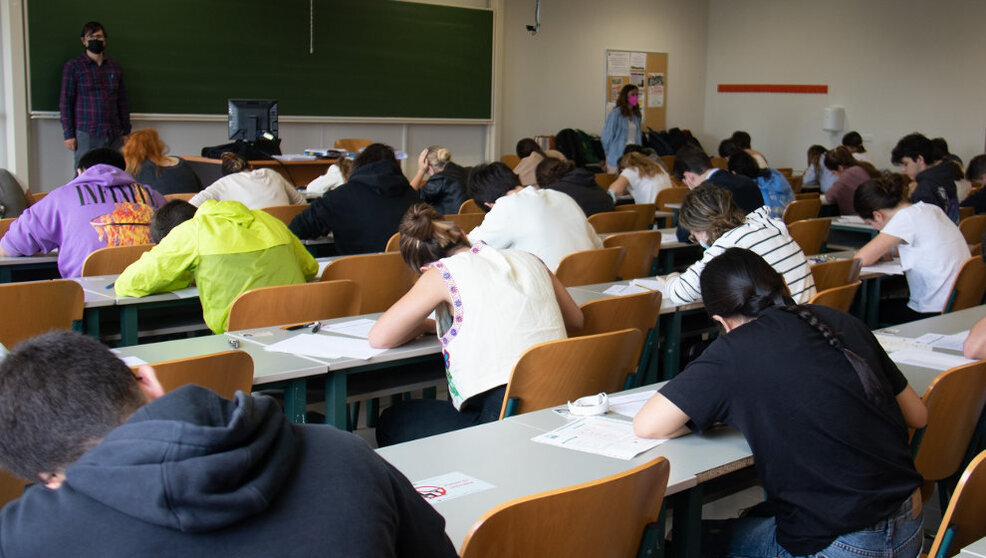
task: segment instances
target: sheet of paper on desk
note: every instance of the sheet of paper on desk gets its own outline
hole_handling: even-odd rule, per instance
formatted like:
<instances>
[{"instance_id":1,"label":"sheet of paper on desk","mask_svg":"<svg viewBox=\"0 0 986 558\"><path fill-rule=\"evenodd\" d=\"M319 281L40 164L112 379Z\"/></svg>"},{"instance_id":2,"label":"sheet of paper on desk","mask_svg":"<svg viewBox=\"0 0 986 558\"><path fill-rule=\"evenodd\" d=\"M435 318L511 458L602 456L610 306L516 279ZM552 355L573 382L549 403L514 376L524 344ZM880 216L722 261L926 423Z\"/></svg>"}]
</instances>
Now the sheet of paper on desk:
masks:
<instances>
[{"instance_id":1,"label":"sheet of paper on desk","mask_svg":"<svg viewBox=\"0 0 986 558\"><path fill-rule=\"evenodd\" d=\"M305 355L326 358L339 358L346 357L366 360L385 351L387 349L373 349L366 340L328 335L302 333L265 347L266 351Z\"/></svg>"},{"instance_id":2,"label":"sheet of paper on desk","mask_svg":"<svg viewBox=\"0 0 986 558\"><path fill-rule=\"evenodd\" d=\"M188 287L183 289L179 289L171 292L177 296L182 299L191 298L196 298L199 296L198 292L197 287Z\"/></svg>"},{"instance_id":3,"label":"sheet of paper on desk","mask_svg":"<svg viewBox=\"0 0 986 558\"><path fill-rule=\"evenodd\" d=\"M650 390L648 391L618 396L613 396L609 397L609 410L611 412L626 416L631 418L635 417L642 407L656 392L656 390Z\"/></svg>"},{"instance_id":4,"label":"sheet of paper on desk","mask_svg":"<svg viewBox=\"0 0 986 558\"><path fill-rule=\"evenodd\" d=\"M613 285L606 289L603 293L613 295L626 295L646 292L649 290L632 284L626 285Z\"/></svg>"},{"instance_id":5,"label":"sheet of paper on desk","mask_svg":"<svg viewBox=\"0 0 986 558\"><path fill-rule=\"evenodd\" d=\"M470 494L494 488L494 485L480 480L460 472L452 472L412 483L415 489L428 503L433 505Z\"/></svg>"},{"instance_id":6,"label":"sheet of paper on desk","mask_svg":"<svg viewBox=\"0 0 986 558\"><path fill-rule=\"evenodd\" d=\"M927 333L913 340L917 343L926 344L932 347L937 348L959 351L963 351L963 343L971 331L967 330L955 334L949 335L933 333Z\"/></svg>"},{"instance_id":7,"label":"sheet of paper on desk","mask_svg":"<svg viewBox=\"0 0 986 558\"><path fill-rule=\"evenodd\" d=\"M679 242L678 241L676 233L672 233L662 232L662 245L675 242Z\"/></svg>"},{"instance_id":8,"label":"sheet of paper on desk","mask_svg":"<svg viewBox=\"0 0 986 558\"><path fill-rule=\"evenodd\" d=\"M874 332L874 335L885 352L890 353L905 349L931 350L930 346L917 343L915 339L886 333Z\"/></svg>"},{"instance_id":9,"label":"sheet of paper on desk","mask_svg":"<svg viewBox=\"0 0 986 558\"><path fill-rule=\"evenodd\" d=\"M536 442L620 459L627 460L666 441L666 439L651 439L639 438L634 435L632 423L628 421L597 416L582 418L531 439Z\"/></svg>"},{"instance_id":10,"label":"sheet of paper on desk","mask_svg":"<svg viewBox=\"0 0 986 558\"><path fill-rule=\"evenodd\" d=\"M662 294L665 292L666 282L664 279L658 278L652 279L642 278L639 278L631 280L631 285L642 287L648 291L652 291L656 290L661 292Z\"/></svg>"},{"instance_id":11,"label":"sheet of paper on desk","mask_svg":"<svg viewBox=\"0 0 986 558\"><path fill-rule=\"evenodd\" d=\"M848 216L841 216L836 218L836 222L846 224L865 225L866 223L863 218L857 215L850 215Z\"/></svg>"},{"instance_id":12,"label":"sheet of paper on desk","mask_svg":"<svg viewBox=\"0 0 986 558\"><path fill-rule=\"evenodd\" d=\"M376 320L362 318L359 319L342 322L325 326L323 329L331 332L364 339L368 339L369 333Z\"/></svg>"},{"instance_id":13,"label":"sheet of paper on desk","mask_svg":"<svg viewBox=\"0 0 986 558\"><path fill-rule=\"evenodd\" d=\"M860 269L862 273L881 273L887 275L903 275L904 272L901 263L898 261L891 261L887 262L883 262L868 266L864 266Z\"/></svg>"},{"instance_id":14,"label":"sheet of paper on desk","mask_svg":"<svg viewBox=\"0 0 986 558\"><path fill-rule=\"evenodd\" d=\"M896 363L910 365L942 371L958 366L971 363L975 361L955 355L914 348L909 348L896 351L889 354L890 358Z\"/></svg>"}]
</instances>

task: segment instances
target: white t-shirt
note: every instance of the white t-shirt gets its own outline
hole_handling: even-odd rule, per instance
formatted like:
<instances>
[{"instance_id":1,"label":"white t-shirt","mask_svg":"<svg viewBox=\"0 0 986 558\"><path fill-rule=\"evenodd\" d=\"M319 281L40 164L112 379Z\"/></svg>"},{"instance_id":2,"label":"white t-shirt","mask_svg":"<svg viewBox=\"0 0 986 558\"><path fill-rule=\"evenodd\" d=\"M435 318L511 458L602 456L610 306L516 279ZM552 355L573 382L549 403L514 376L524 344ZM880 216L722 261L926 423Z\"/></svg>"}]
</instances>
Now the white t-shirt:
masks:
<instances>
[{"instance_id":1,"label":"white t-shirt","mask_svg":"<svg viewBox=\"0 0 986 558\"><path fill-rule=\"evenodd\" d=\"M639 204L648 203L655 203L658 192L672 186L669 176L661 171L652 176L641 176L637 169L629 167L623 170L620 175L627 179L629 184L628 189L629 194L633 197L635 203Z\"/></svg>"},{"instance_id":2,"label":"white t-shirt","mask_svg":"<svg viewBox=\"0 0 986 558\"><path fill-rule=\"evenodd\" d=\"M529 186L516 193L503 196L497 200L480 225L467 235L471 244L482 242L499 249L510 248L527 251L539 257L552 271L556 270L561 258L573 252L604 247L598 235L588 222L581 208L569 195L558 191Z\"/></svg>"},{"instance_id":3,"label":"white t-shirt","mask_svg":"<svg viewBox=\"0 0 986 558\"><path fill-rule=\"evenodd\" d=\"M197 207L207 200L212 199L219 201L238 201L251 209L261 209L265 207L281 205L289 205L305 203L305 198L279 173L267 167L250 171L244 171L227 175L221 178L189 200L191 204Z\"/></svg>"},{"instance_id":4,"label":"white t-shirt","mask_svg":"<svg viewBox=\"0 0 986 558\"><path fill-rule=\"evenodd\" d=\"M920 202L898 210L880 232L903 240L898 249L910 292L909 308L921 313L941 312L947 304L955 280L961 266L971 255L965 239L955 224L935 205Z\"/></svg>"}]
</instances>

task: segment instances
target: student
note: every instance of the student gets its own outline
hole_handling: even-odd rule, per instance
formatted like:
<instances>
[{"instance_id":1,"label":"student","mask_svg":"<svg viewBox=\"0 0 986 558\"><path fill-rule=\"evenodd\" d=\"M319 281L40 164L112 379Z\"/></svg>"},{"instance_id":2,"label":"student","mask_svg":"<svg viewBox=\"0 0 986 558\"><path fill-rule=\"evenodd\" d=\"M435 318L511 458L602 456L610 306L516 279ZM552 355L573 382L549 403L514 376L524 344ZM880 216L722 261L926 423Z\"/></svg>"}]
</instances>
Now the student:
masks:
<instances>
[{"instance_id":1,"label":"student","mask_svg":"<svg viewBox=\"0 0 986 558\"><path fill-rule=\"evenodd\" d=\"M536 256L519 250L502 250L482 244L471 246L465 234L454 224L446 221L430 206L419 204L411 207L400 226L402 257L409 266L422 274L412 289L377 320L369 335L370 345L381 348L398 346L436 327L427 317L434 311L437 319L437 331L443 346L450 401L426 400L405 401L384 411L379 420L376 431L378 443L383 446L496 420L499 416L507 382L515 364L526 349L538 343L566 338L566 331L581 328L583 318L581 311L563 286Z\"/></svg>"},{"instance_id":2,"label":"student","mask_svg":"<svg viewBox=\"0 0 986 558\"><path fill-rule=\"evenodd\" d=\"M936 159L934 146L931 140L917 132L901 138L892 151L891 163L899 167L904 173L916 182L916 187L910 195L910 202L914 204L921 202L939 206L953 222L958 222L958 202L955 181L961 177L957 175L955 166L950 163L944 164Z\"/></svg>"},{"instance_id":3,"label":"student","mask_svg":"<svg viewBox=\"0 0 986 558\"><path fill-rule=\"evenodd\" d=\"M640 152L630 152L622 156L619 161L619 175L614 182L610 185L609 190L616 198L629 192L636 204L655 203L659 191L672 187L670 176L661 165Z\"/></svg>"},{"instance_id":4,"label":"student","mask_svg":"<svg viewBox=\"0 0 986 558\"><path fill-rule=\"evenodd\" d=\"M642 136L641 123L642 113L639 104L639 92L637 87L631 84L627 84L622 87L618 95L615 106L607 116L601 136L601 140L606 156L607 169L612 173L617 169L619 159L623 153L625 146L629 144L640 145Z\"/></svg>"},{"instance_id":5,"label":"student","mask_svg":"<svg viewBox=\"0 0 986 558\"><path fill-rule=\"evenodd\" d=\"M741 431L749 443L768 500L739 519L703 522L702 551L707 556L917 556L922 545L921 476L916 472L908 445L908 428L925 427L928 411L864 324L849 315L825 307L795 305L781 276L755 253L734 247L708 263L700 281L706 311L726 330L701 355L650 399L634 419L634 431L643 438L677 437L723 423Z\"/></svg>"},{"instance_id":6,"label":"student","mask_svg":"<svg viewBox=\"0 0 986 558\"><path fill-rule=\"evenodd\" d=\"M187 162L183 159L166 155L168 148L154 129L143 129L132 133L123 146L122 153L126 161L126 172L135 177L138 182L149 186L164 195L179 193L196 193L202 190L200 180Z\"/></svg>"},{"instance_id":7,"label":"student","mask_svg":"<svg viewBox=\"0 0 986 558\"><path fill-rule=\"evenodd\" d=\"M541 161L536 170L537 183L540 187L562 192L574 199L587 218L596 213L614 211L614 202L607 192L596 183L594 174L583 168L576 168L574 162L549 158Z\"/></svg>"},{"instance_id":8,"label":"student","mask_svg":"<svg viewBox=\"0 0 986 558\"><path fill-rule=\"evenodd\" d=\"M719 169L712 166L710 158L700 149L686 145L676 153L674 165L674 173L677 178L693 189L706 181L731 192L735 202L745 213L749 213L763 206L764 200L759 188L755 182L747 177L733 174ZM679 223L677 234L678 240L683 242L688 240L689 234Z\"/></svg>"},{"instance_id":9,"label":"student","mask_svg":"<svg viewBox=\"0 0 986 558\"><path fill-rule=\"evenodd\" d=\"M763 256L774 269L782 275L794 299L800 303L806 302L816 294L813 277L805 255L799 246L790 236L782 220L772 218L768 207L762 207L746 215L735 205L730 192L706 182L688 193L683 201L679 216L680 222L705 249L702 259L694 263L682 274L673 273L666 277L665 297L678 305L700 300L701 294L699 281L704 269L712 259L733 247L747 248Z\"/></svg>"},{"instance_id":10,"label":"student","mask_svg":"<svg viewBox=\"0 0 986 558\"><path fill-rule=\"evenodd\" d=\"M0 514L0 553L6 556L219 556L259 557L275 555L310 556L329 552L347 556L457 556L444 530L444 520L415 490L402 474L374 453L359 437L328 426L290 424L274 399L238 392L232 402L198 386L186 385L164 395L153 368L143 364L135 373L98 341L70 331L57 331L21 343L0 366L0 465L16 474L43 482L28 487L21 498L7 505Z\"/></svg>"},{"instance_id":11,"label":"student","mask_svg":"<svg viewBox=\"0 0 986 558\"><path fill-rule=\"evenodd\" d=\"M871 265L894 252L898 251L910 294L905 307L902 300L891 299L882 304L880 310L881 321L896 323L912 321L941 313L947 303L956 277L963 262L970 257L970 252L962 233L937 206L920 201L915 203L904 200L906 185L901 175L892 174L865 182L855 191L854 206L858 215L880 232L877 236L860 249L856 256L864 265Z\"/></svg>"},{"instance_id":12,"label":"student","mask_svg":"<svg viewBox=\"0 0 986 558\"><path fill-rule=\"evenodd\" d=\"M289 227L294 234L303 239L319 238L332 231L337 252L342 255L380 252L384 250L389 239L397 230L402 216L411 205L419 201L418 193L411 187L400 168L392 148L384 144L374 143L364 149L353 161L351 174L347 183L326 193L293 219Z\"/></svg>"},{"instance_id":13,"label":"student","mask_svg":"<svg viewBox=\"0 0 986 558\"><path fill-rule=\"evenodd\" d=\"M869 163L871 166L873 162L869 156L863 144L862 136L857 131L851 131L844 135L841 142L842 146L843 147L848 150L852 157L859 161Z\"/></svg>"},{"instance_id":14,"label":"student","mask_svg":"<svg viewBox=\"0 0 986 558\"><path fill-rule=\"evenodd\" d=\"M766 207L769 208L771 217L781 218L787 205L796 199L794 193L786 178L778 170L770 168L761 169L751 155L741 150L734 153L727 161L727 170L735 175L744 176L753 180L759 188Z\"/></svg>"},{"instance_id":15,"label":"student","mask_svg":"<svg viewBox=\"0 0 986 558\"><path fill-rule=\"evenodd\" d=\"M752 148L750 134L744 131L735 131L730 138L730 139L736 146L745 151L752 156L760 168L764 169L768 168L768 163L762 153Z\"/></svg>"},{"instance_id":16,"label":"student","mask_svg":"<svg viewBox=\"0 0 986 558\"><path fill-rule=\"evenodd\" d=\"M536 141L531 138L522 138L516 145L515 151L520 160L517 166L512 170L518 176L522 185L532 185L537 184L536 170L538 165L547 158L552 158L565 161L566 157L561 152L554 150L542 150Z\"/></svg>"},{"instance_id":17,"label":"student","mask_svg":"<svg viewBox=\"0 0 986 558\"><path fill-rule=\"evenodd\" d=\"M986 188L981 187L986 183L986 154L982 154L976 156L971 159L966 171L965 175L968 180L978 182L980 186L979 190L971 194L962 201L960 205L963 207L973 207L976 214L982 213L986 212Z\"/></svg>"},{"instance_id":18,"label":"student","mask_svg":"<svg viewBox=\"0 0 986 558\"><path fill-rule=\"evenodd\" d=\"M482 223L469 233L469 244L485 243L500 249L511 248L531 252L542 260L553 273L563 257L573 252L603 247L601 240L576 202L568 195L549 189L540 189L535 186L521 187L517 176L504 163L496 162L475 167L470 176L470 190L477 205L487 213Z\"/></svg>"},{"instance_id":19,"label":"student","mask_svg":"<svg viewBox=\"0 0 986 558\"><path fill-rule=\"evenodd\" d=\"M0 241L0 255L23 256L50 252L58 248L58 269L63 279L81 276L83 262L90 253L103 247L145 244L150 242L149 225L154 210L166 202L162 195L149 187L139 184L123 170L125 166L124 158L119 152L109 148L99 148L86 153L80 160L77 178L51 192L38 202L23 211Z\"/></svg>"},{"instance_id":20,"label":"student","mask_svg":"<svg viewBox=\"0 0 986 558\"><path fill-rule=\"evenodd\" d=\"M229 201L237 201L251 209L261 209L265 207L281 205L294 205L306 203L305 197L278 172L269 168L250 170L248 162L242 157L233 153L227 152L221 155L221 166L223 177L192 197L189 202L196 207L201 206L206 200Z\"/></svg>"},{"instance_id":21,"label":"student","mask_svg":"<svg viewBox=\"0 0 986 558\"><path fill-rule=\"evenodd\" d=\"M836 176L837 180L822 197L822 203L833 203L838 205L840 215L855 215L855 210L853 206L854 194L859 185L868 180L879 177L880 173L869 163L858 159L845 147L840 146L826 153L823 162L826 168Z\"/></svg>"},{"instance_id":22,"label":"student","mask_svg":"<svg viewBox=\"0 0 986 558\"><path fill-rule=\"evenodd\" d=\"M152 239L159 244L126 269L114 283L117 295L137 297L184 288L194 281L197 285L205 322L214 333L226 332L230 304L240 293L259 287L300 283L313 279L318 269L318 264L295 236L276 218L261 210L251 210L239 202L206 200L198 210L187 202L173 199L156 212L151 225Z\"/></svg>"},{"instance_id":23,"label":"student","mask_svg":"<svg viewBox=\"0 0 986 558\"><path fill-rule=\"evenodd\" d=\"M465 187L467 179L467 173L465 169L451 161L451 153L446 149L438 145L425 148L418 157L418 172L410 182L411 187L419 192L421 200L432 205L440 214L455 214L466 199Z\"/></svg>"},{"instance_id":24,"label":"student","mask_svg":"<svg viewBox=\"0 0 986 558\"><path fill-rule=\"evenodd\" d=\"M331 164L329 168L324 174L313 179L306 187L306 193L310 195L315 194L321 195L346 183L352 170L352 159L345 157L341 157L335 163Z\"/></svg>"},{"instance_id":25,"label":"student","mask_svg":"<svg viewBox=\"0 0 986 558\"><path fill-rule=\"evenodd\" d=\"M825 167L824 160L827 149L820 145L812 145L807 152L807 166L803 175L802 184L805 186L818 186L822 193L826 192L836 180L835 175Z\"/></svg>"}]
</instances>

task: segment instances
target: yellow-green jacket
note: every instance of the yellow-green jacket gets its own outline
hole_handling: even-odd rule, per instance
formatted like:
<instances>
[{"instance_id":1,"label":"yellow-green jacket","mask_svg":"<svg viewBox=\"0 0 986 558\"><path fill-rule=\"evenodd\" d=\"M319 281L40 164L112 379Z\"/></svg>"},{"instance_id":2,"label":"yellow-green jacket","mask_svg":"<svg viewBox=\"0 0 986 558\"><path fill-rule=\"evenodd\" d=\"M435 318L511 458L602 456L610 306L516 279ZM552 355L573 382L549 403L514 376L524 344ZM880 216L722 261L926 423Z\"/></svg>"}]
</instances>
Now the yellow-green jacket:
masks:
<instances>
[{"instance_id":1,"label":"yellow-green jacket","mask_svg":"<svg viewBox=\"0 0 986 558\"><path fill-rule=\"evenodd\" d=\"M317 272L318 264L296 237L281 221L261 210L251 210L239 202L208 200L200 206L193 218L177 226L156 246L127 268L114 283L118 295L136 297L184 288L194 280L197 284L205 322L214 333L223 333L227 328L229 306L238 295L252 288L299 283L312 279Z\"/></svg>"}]
</instances>

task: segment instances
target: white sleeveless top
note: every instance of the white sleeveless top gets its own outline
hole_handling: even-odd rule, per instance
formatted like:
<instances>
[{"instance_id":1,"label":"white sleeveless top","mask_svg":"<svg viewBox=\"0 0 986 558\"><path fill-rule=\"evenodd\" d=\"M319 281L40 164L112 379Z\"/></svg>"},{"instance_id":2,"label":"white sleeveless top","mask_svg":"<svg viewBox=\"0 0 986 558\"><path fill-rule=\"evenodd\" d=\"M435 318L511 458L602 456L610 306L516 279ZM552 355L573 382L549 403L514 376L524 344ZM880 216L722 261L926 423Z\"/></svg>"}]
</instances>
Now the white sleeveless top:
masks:
<instances>
[{"instance_id":1,"label":"white sleeveless top","mask_svg":"<svg viewBox=\"0 0 986 558\"><path fill-rule=\"evenodd\" d=\"M442 343L450 396L457 410L470 397L507 383L514 366L523 352L537 343L566 338L565 326L554 292L550 275L542 262L530 253L517 250L499 250L479 243L469 250L430 264L439 270L451 296L452 305L443 304L436 310L438 334Z\"/></svg>"}]
</instances>

